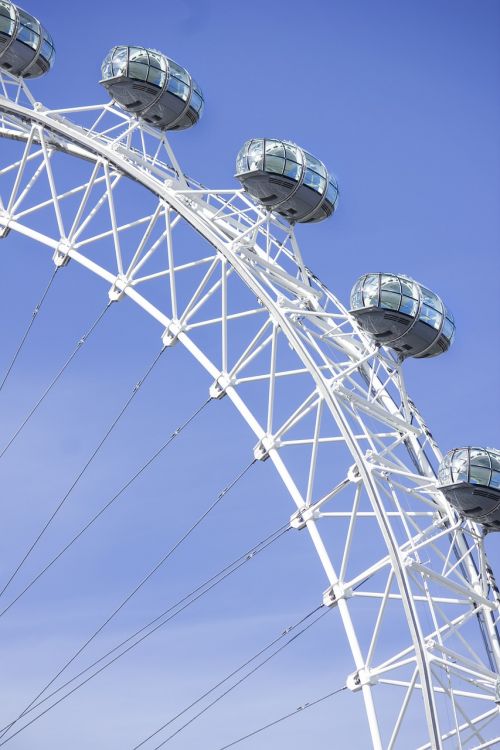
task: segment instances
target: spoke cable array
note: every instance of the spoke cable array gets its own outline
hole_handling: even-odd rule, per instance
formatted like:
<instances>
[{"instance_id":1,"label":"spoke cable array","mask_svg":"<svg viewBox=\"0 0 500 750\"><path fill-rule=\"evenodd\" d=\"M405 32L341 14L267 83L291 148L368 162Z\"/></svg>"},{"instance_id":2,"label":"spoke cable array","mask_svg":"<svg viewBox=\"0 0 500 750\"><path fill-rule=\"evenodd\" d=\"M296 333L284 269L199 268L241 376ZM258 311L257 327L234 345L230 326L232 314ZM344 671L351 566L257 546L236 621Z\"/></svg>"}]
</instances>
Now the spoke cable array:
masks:
<instances>
[{"instance_id":1,"label":"spoke cable array","mask_svg":"<svg viewBox=\"0 0 500 750\"><path fill-rule=\"evenodd\" d=\"M33 407L0 452L0 459L2 458L16 439L42 403L57 383L70 364L99 324L112 303L108 302L106 306L98 316L86 333L79 339L76 346L63 365L54 377Z\"/></svg>"},{"instance_id":2,"label":"spoke cable array","mask_svg":"<svg viewBox=\"0 0 500 750\"><path fill-rule=\"evenodd\" d=\"M0 597L4 594L51 524L56 516L64 505L79 482L122 417L159 360L165 350L164 346L155 357L143 376L135 385L131 394L107 430L74 480L65 494L59 502L17 566L0 592Z\"/></svg>"},{"instance_id":3,"label":"spoke cable array","mask_svg":"<svg viewBox=\"0 0 500 750\"><path fill-rule=\"evenodd\" d=\"M227 750L256 735L270 728L279 724L292 717L325 701L346 690L348 686L343 686L319 698L301 705L294 710L265 725L262 726L248 734L241 737L217 749L218 750Z\"/></svg>"},{"instance_id":4,"label":"spoke cable array","mask_svg":"<svg viewBox=\"0 0 500 750\"><path fill-rule=\"evenodd\" d=\"M133 748L133 750L137 750L175 721L178 718L188 711L262 655L290 633L323 608L325 610L311 622L305 626L239 679L180 727L153 749L157 750L162 747L219 702L226 696L259 670L307 631L327 614L331 611L321 604L310 612L299 621L285 630L270 643L202 695Z\"/></svg>"},{"instance_id":5,"label":"spoke cable array","mask_svg":"<svg viewBox=\"0 0 500 750\"><path fill-rule=\"evenodd\" d=\"M219 504L222 500L258 460L254 457L251 462L218 494L216 498L201 515L148 572L132 590L74 654L67 661L25 708L13 722L12 726L24 716L27 710L33 706L39 699L54 683L89 645L153 576L169 559L182 544Z\"/></svg>"},{"instance_id":6,"label":"spoke cable array","mask_svg":"<svg viewBox=\"0 0 500 750\"><path fill-rule=\"evenodd\" d=\"M9 364L0 385L0 392L2 391L17 360L29 335L29 334L37 316L52 286L52 284L55 279L59 266L56 266L52 273L49 281L39 301L36 305L32 313L31 319Z\"/></svg>"},{"instance_id":7,"label":"spoke cable array","mask_svg":"<svg viewBox=\"0 0 500 750\"><path fill-rule=\"evenodd\" d=\"M97 511L94 515L75 535L45 566L24 588L0 613L0 618L6 614L32 587L84 534L123 494L152 464L194 420L213 399L210 397L200 406L182 423L174 430L170 436L153 455L148 458L141 466L125 483L110 500Z\"/></svg>"},{"instance_id":8,"label":"spoke cable array","mask_svg":"<svg viewBox=\"0 0 500 750\"><path fill-rule=\"evenodd\" d=\"M24 710L23 714L2 728L0 737L3 738L12 727L24 716L31 713L102 662L125 645L126 648L59 698L37 715L0 743L0 747L4 745L77 691L82 687L117 661L200 599L287 533L291 528L289 522L263 539L246 552L201 584L143 627L111 649L47 696Z\"/></svg>"}]
</instances>

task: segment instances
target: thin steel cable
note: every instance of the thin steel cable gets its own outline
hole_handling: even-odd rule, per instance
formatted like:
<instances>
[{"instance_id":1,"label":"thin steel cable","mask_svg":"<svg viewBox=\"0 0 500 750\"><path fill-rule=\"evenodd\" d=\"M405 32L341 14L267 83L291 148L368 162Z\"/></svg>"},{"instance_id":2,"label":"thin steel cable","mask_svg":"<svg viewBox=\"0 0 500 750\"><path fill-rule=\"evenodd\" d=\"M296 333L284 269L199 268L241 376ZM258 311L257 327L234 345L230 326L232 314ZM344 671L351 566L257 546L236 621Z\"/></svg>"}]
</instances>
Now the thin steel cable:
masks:
<instances>
[{"instance_id":1,"label":"thin steel cable","mask_svg":"<svg viewBox=\"0 0 500 750\"><path fill-rule=\"evenodd\" d=\"M242 479L252 466L256 463L257 459L255 457L217 496L217 497L202 514L153 567L146 575L122 601L106 619L51 679L26 707L17 718L14 723L24 716L27 710L33 706L48 689L102 631L126 605L132 598L145 584L166 562L180 546L215 508L237 483Z\"/></svg>"},{"instance_id":2,"label":"thin steel cable","mask_svg":"<svg viewBox=\"0 0 500 750\"><path fill-rule=\"evenodd\" d=\"M319 698L301 705L293 711L284 715L277 719L241 737L236 740L217 749L218 750L227 750L256 735L272 727L277 725L294 716L325 701L346 690L348 686L343 686Z\"/></svg>"},{"instance_id":3,"label":"thin steel cable","mask_svg":"<svg viewBox=\"0 0 500 750\"><path fill-rule=\"evenodd\" d=\"M134 474L118 491L80 530L46 565L7 606L0 613L0 618L8 612L14 604L26 594L31 588L78 540L123 494L141 475L154 462L203 410L213 399L210 397L199 407L181 424L177 427L167 440Z\"/></svg>"},{"instance_id":4,"label":"thin steel cable","mask_svg":"<svg viewBox=\"0 0 500 750\"><path fill-rule=\"evenodd\" d=\"M43 699L26 710L23 715L30 713L35 710L65 688L145 630L155 624L153 628L85 679L0 743L0 748L73 694L99 674L109 667L155 632L172 620L222 582L280 538L291 529L290 525L286 524L260 542L246 553L238 558L198 587L145 626L116 646ZM23 717L20 716L2 728L0 738L4 737L7 732ZM172 614L168 614L176 609ZM177 609L182 604L184 605Z\"/></svg>"},{"instance_id":5,"label":"thin steel cable","mask_svg":"<svg viewBox=\"0 0 500 750\"><path fill-rule=\"evenodd\" d=\"M305 622L325 606L321 604L299 620L294 624L286 628L275 638L258 652L205 692L189 705L170 719L151 734L134 747L133 750L137 750L175 721L228 681L261 656L267 651ZM316 622L321 618L317 618L314 622Z\"/></svg>"},{"instance_id":6,"label":"thin steel cable","mask_svg":"<svg viewBox=\"0 0 500 750\"><path fill-rule=\"evenodd\" d=\"M35 548L77 485L124 414L159 360L165 350L164 346L155 357L142 378L135 385L131 394L120 411L106 431L104 435L97 445L84 465L42 528L0 592L1 598Z\"/></svg>"},{"instance_id":7,"label":"thin steel cable","mask_svg":"<svg viewBox=\"0 0 500 750\"><path fill-rule=\"evenodd\" d=\"M239 679L191 718L159 744L155 746L153 750L158 750L163 747L182 731L189 726L212 707L222 700L226 696L269 662L282 651L307 631L322 618L330 612L330 609L325 609L325 611L291 638Z\"/></svg>"},{"instance_id":8,"label":"thin steel cable","mask_svg":"<svg viewBox=\"0 0 500 750\"><path fill-rule=\"evenodd\" d=\"M31 319L9 364L0 385L0 392L2 391L17 360L26 341L37 316L51 288L53 282L60 267L56 266L52 273L49 281L39 301L33 310Z\"/></svg>"},{"instance_id":9,"label":"thin steel cable","mask_svg":"<svg viewBox=\"0 0 500 750\"><path fill-rule=\"evenodd\" d=\"M100 322L112 303L108 302L106 306L96 319L89 329L79 340L75 348L56 375L47 387L18 428L11 437L0 453L0 460L4 455L23 429L61 377L79 351L86 342L97 326Z\"/></svg>"}]
</instances>

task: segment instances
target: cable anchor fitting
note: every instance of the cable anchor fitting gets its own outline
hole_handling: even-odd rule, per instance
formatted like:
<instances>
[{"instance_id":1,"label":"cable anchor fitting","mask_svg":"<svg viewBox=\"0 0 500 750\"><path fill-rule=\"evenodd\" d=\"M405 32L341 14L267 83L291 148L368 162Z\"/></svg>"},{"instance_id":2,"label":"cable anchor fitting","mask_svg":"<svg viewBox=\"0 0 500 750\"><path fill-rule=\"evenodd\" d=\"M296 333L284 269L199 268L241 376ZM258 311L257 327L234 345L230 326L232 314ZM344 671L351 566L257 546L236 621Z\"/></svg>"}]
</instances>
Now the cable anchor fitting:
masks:
<instances>
[{"instance_id":1,"label":"cable anchor fitting","mask_svg":"<svg viewBox=\"0 0 500 750\"><path fill-rule=\"evenodd\" d=\"M111 302L115 302L120 300L123 296L125 291L129 284L127 277L122 274L118 274L115 279L112 286L109 291L109 298Z\"/></svg>"},{"instance_id":2,"label":"cable anchor fitting","mask_svg":"<svg viewBox=\"0 0 500 750\"><path fill-rule=\"evenodd\" d=\"M178 337L183 330L183 326L179 320L172 320L169 324L165 329L162 335L162 342L165 348L166 347L172 346L178 342Z\"/></svg>"},{"instance_id":3,"label":"cable anchor fitting","mask_svg":"<svg viewBox=\"0 0 500 750\"><path fill-rule=\"evenodd\" d=\"M348 676L346 683L347 688L353 692L357 692L367 685L377 685L378 679L368 668L364 667Z\"/></svg>"},{"instance_id":4,"label":"cable anchor fitting","mask_svg":"<svg viewBox=\"0 0 500 750\"><path fill-rule=\"evenodd\" d=\"M52 257L52 259L56 267L58 268L67 266L70 260L69 254L72 248L71 244L66 240L61 240L56 248Z\"/></svg>"},{"instance_id":5,"label":"cable anchor fitting","mask_svg":"<svg viewBox=\"0 0 500 750\"><path fill-rule=\"evenodd\" d=\"M270 451L274 449L278 449L280 444L279 440L272 435L266 434L261 439L257 444L254 449L253 453L256 460L262 461L266 461L270 455Z\"/></svg>"},{"instance_id":6,"label":"cable anchor fitting","mask_svg":"<svg viewBox=\"0 0 500 750\"><path fill-rule=\"evenodd\" d=\"M209 389L209 394L210 398L218 400L222 399L227 393L227 388L231 386L233 382L229 375L225 372L221 372Z\"/></svg>"},{"instance_id":7,"label":"cable anchor fitting","mask_svg":"<svg viewBox=\"0 0 500 750\"><path fill-rule=\"evenodd\" d=\"M301 530L306 527L308 521L318 519L320 514L319 511L309 506L304 506L296 511L290 518L290 526L297 530Z\"/></svg>"},{"instance_id":8,"label":"cable anchor fitting","mask_svg":"<svg viewBox=\"0 0 500 750\"><path fill-rule=\"evenodd\" d=\"M327 607L332 607L337 606L338 602L343 599L347 599L352 597L353 591L351 587L346 587L339 582L337 582L328 588L323 594L323 604Z\"/></svg>"}]
</instances>

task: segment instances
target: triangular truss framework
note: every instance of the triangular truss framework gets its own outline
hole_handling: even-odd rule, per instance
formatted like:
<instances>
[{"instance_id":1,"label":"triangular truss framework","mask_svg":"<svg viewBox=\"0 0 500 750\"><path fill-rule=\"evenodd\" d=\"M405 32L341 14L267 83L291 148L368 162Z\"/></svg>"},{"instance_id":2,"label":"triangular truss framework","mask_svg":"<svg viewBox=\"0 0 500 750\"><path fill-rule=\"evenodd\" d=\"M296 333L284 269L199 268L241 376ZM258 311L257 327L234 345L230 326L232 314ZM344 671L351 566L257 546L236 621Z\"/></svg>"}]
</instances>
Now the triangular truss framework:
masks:
<instances>
[{"instance_id":1,"label":"triangular truss framework","mask_svg":"<svg viewBox=\"0 0 500 750\"><path fill-rule=\"evenodd\" d=\"M363 695L374 748L481 748L494 747L499 695L498 592L486 557L481 529L457 516L437 488L436 468L441 452L406 390L400 362L364 335L346 309L304 264L293 229L252 203L241 190L209 190L184 175L165 136L110 104L51 111L36 103L24 83L4 73L0 75L0 135L13 141L8 162L6 148L0 166L0 237L14 230L50 248L56 265L63 266L73 259L108 282L111 302L128 296L160 323L164 345L183 344L212 377L211 396L228 396L256 435L255 457L273 463L297 507L290 520L297 533L308 531L326 572L325 605L339 609L355 664L346 685ZM148 212L136 212L134 193L148 190ZM68 155L78 157L78 168L66 169Z\"/></svg>"}]
</instances>

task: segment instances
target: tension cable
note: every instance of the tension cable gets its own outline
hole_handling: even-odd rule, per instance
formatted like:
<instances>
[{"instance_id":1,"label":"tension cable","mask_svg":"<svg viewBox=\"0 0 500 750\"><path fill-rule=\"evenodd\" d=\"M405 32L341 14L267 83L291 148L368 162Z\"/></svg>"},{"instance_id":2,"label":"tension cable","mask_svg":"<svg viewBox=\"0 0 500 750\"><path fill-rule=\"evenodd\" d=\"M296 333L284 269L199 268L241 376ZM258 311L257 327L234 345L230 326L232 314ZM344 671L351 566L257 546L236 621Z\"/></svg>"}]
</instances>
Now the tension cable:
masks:
<instances>
[{"instance_id":1,"label":"tension cable","mask_svg":"<svg viewBox=\"0 0 500 750\"><path fill-rule=\"evenodd\" d=\"M48 294L60 266L56 266L52 273L49 281L39 301L33 310L31 319L9 364L0 385L0 392L2 391L22 349L26 341L37 316Z\"/></svg>"},{"instance_id":2,"label":"tension cable","mask_svg":"<svg viewBox=\"0 0 500 750\"><path fill-rule=\"evenodd\" d=\"M177 427L167 440L134 474L118 491L74 536L46 565L4 609L0 613L0 617L6 614L15 603L60 559L78 540L123 494L141 475L170 445L184 430L202 411L213 399L209 398L199 407L181 424Z\"/></svg>"},{"instance_id":3,"label":"tension cable","mask_svg":"<svg viewBox=\"0 0 500 750\"><path fill-rule=\"evenodd\" d=\"M14 726L39 699L60 676L115 617L132 598L152 577L167 561L181 545L216 507L237 483L242 479L252 466L256 463L257 459L255 458L217 495L217 497L202 514L153 567L146 575L122 601L106 619L51 679L26 707L10 726ZM6 733L4 731L0 737Z\"/></svg>"},{"instance_id":4,"label":"tension cable","mask_svg":"<svg viewBox=\"0 0 500 750\"><path fill-rule=\"evenodd\" d=\"M150 636L168 623L222 582L279 539L291 529L289 522L268 536L256 545L199 586L140 629L117 645L65 683L37 703L33 702L13 721L1 729L1 738L24 716L38 708L128 643L127 647L37 715L0 743L0 747L4 745L51 710L121 658ZM139 636L136 641L129 643Z\"/></svg>"},{"instance_id":5,"label":"tension cable","mask_svg":"<svg viewBox=\"0 0 500 750\"><path fill-rule=\"evenodd\" d=\"M159 360L165 350L164 346L155 357L142 378L135 384L131 394L128 398L120 411L106 431L104 435L99 442L63 497L59 502L54 510L42 528L0 592L0 597L3 595L15 577L31 554L77 485L124 414ZM111 303L108 303L107 310ZM72 358L67 363L68 365Z\"/></svg>"}]
</instances>

